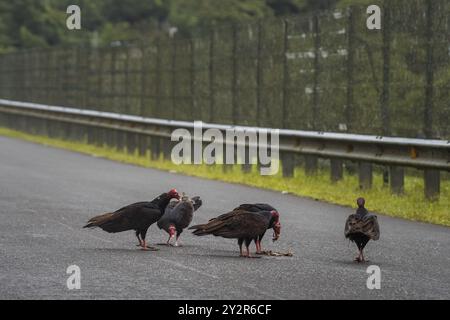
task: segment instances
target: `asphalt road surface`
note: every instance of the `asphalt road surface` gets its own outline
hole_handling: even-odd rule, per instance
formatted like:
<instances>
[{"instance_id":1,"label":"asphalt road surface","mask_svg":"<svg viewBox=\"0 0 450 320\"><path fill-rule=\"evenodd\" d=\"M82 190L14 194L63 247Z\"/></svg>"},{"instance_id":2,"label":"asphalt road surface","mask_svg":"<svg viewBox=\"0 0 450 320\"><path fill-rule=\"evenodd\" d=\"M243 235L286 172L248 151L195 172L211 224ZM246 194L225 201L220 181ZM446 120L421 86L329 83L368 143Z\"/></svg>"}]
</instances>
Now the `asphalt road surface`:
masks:
<instances>
[{"instance_id":1,"label":"asphalt road surface","mask_svg":"<svg viewBox=\"0 0 450 320\"><path fill-rule=\"evenodd\" d=\"M0 299L360 299L450 299L450 228L402 220L379 215L381 238L376 242L369 242L365 252L371 263L359 264L352 261L357 248L343 237L344 221L352 209L270 191L202 179L134 166L8 138L0 137ZM270 230L263 244L264 248L280 251L292 250L294 257L263 257L259 259L239 258L236 240L212 237L197 237L186 231L181 238L184 247L160 247L160 251L152 252L141 251L135 246L137 241L132 231L115 234L109 234L99 229L89 230L81 228L89 218L134 202L153 199L157 195L174 187L191 195L200 195L205 203L195 215L193 223L201 223L243 202L268 202L275 206L281 214L282 232L280 241L272 244ZM371 264L379 266L381 271L381 289L368 290L366 268ZM69 265L78 265L81 271L81 289L69 290L66 283L69 276L66 272ZM167 240L166 234L154 225L149 230L148 239L152 245Z\"/></svg>"}]
</instances>

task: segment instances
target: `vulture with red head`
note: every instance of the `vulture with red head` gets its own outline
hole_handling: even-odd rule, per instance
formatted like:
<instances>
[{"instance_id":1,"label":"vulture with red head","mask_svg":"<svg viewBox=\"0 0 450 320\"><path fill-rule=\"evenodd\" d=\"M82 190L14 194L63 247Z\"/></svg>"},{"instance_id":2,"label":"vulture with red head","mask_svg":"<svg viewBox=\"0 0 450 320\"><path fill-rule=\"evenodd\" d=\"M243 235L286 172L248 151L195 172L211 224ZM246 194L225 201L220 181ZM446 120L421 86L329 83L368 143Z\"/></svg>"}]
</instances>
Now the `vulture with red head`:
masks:
<instances>
[{"instance_id":1,"label":"vulture with red head","mask_svg":"<svg viewBox=\"0 0 450 320\"><path fill-rule=\"evenodd\" d=\"M191 198L184 195L180 200L176 199L172 199L169 204L166 208L164 214L157 223L157 226L161 229L165 230L169 234L169 238L166 244L171 245L170 240L176 237L174 246L180 246L179 238L184 229L187 228L192 221L193 217L193 213L202 205L202 200L198 196Z\"/></svg>"},{"instance_id":2,"label":"vulture with red head","mask_svg":"<svg viewBox=\"0 0 450 320\"><path fill-rule=\"evenodd\" d=\"M233 238L238 239L238 243L241 257L252 257L249 251L249 246L253 240L257 242L270 226L270 222L273 218L278 221L278 212L274 210L270 211L265 211L253 212L241 209L237 209L210 220L208 223L193 226L188 229L194 229L193 234L198 236L202 236L211 234L215 236L220 236L226 238ZM274 240L278 239L280 231L279 221L275 229ZM243 254L242 245L244 242L246 247L246 252Z\"/></svg>"},{"instance_id":3,"label":"vulture with red head","mask_svg":"<svg viewBox=\"0 0 450 320\"><path fill-rule=\"evenodd\" d=\"M353 242L357 245L358 250L358 254L355 259L356 262L364 262L366 261L363 254L363 251L369 240L378 240L380 235L380 228L377 220L377 216L369 213L365 207L365 202L364 198L358 198L357 201L358 208L355 214L351 214L346 221L344 233L346 238Z\"/></svg>"},{"instance_id":4,"label":"vulture with red head","mask_svg":"<svg viewBox=\"0 0 450 320\"><path fill-rule=\"evenodd\" d=\"M144 250L153 249L147 245L145 239L148 228L154 223L158 221L163 215L165 210L171 199L179 199L180 197L177 190L173 189L168 192L162 194L153 200L148 202L140 202L128 205L113 212L104 214L91 218L83 228L92 228L99 227L105 231L111 233L115 233L130 230L134 230L139 243L138 245Z\"/></svg>"},{"instance_id":5,"label":"vulture with red head","mask_svg":"<svg viewBox=\"0 0 450 320\"><path fill-rule=\"evenodd\" d=\"M276 212L272 216L269 222L267 229L274 229L273 237L273 241L279 240L281 224L280 223L278 210L277 210L272 206L268 204L260 203L255 204L242 204L234 209L233 211L224 214L210 220L211 221L215 219L222 219L229 216L237 214L242 210L250 212L259 213L267 211ZM261 242L265 234L265 231L259 235L255 241L256 249L256 254L261 254L263 253L261 245Z\"/></svg>"}]
</instances>

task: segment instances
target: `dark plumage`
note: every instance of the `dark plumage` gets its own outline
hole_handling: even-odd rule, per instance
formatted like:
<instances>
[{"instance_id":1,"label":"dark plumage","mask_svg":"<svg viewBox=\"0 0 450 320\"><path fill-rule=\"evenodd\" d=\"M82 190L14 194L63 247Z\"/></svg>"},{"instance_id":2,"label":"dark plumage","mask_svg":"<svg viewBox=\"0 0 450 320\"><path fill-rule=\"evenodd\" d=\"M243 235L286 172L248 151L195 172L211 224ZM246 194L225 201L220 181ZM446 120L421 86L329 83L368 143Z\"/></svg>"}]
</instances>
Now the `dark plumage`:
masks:
<instances>
[{"instance_id":1,"label":"dark plumage","mask_svg":"<svg viewBox=\"0 0 450 320\"><path fill-rule=\"evenodd\" d=\"M188 229L194 229L193 234L198 236L202 236L211 234L215 236L220 236L226 238L234 238L238 239L238 243L240 250L240 256L251 257L249 250L249 246L252 241L257 241L260 235L266 231L273 216L279 214L275 211L261 211L257 213L240 209L236 209L231 212L222 215L216 218L212 219L207 223L193 226ZM245 241L246 254L243 254L242 249L242 245Z\"/></svg>"},{"instance_id":2,"label":"dark plumage","mask_svg":"<svg viewBox=\"0 0 450 320\"><path fill-rule=\"evenodd\" d=\"M273 242L279 239L281 226L279 219L279 213L275 208L268 204L260 203L254 204L242 204L234 209L234 210L228 213L222 215L213 219L218 219L235 214L236 211L242 210L257 213L267 211L275 211L277 214L272 215L267 228L264 232L259 235L255 241L257 255L262 253L261 242L265 234L266 230L272 228L274 231L273 238Z\"/></svg>"},{"instance_id":3,"label":"dark plumage","mask_svg":"<svg viewBox=\"0 0 450 320\"><path fill-rule=\"evenodd\" d=\"M362 198L358 198L357 201L358 208L355 214L351 214L346 221L344 233L346 237L357 245L359 253L355 260L355 261L360 262L365 262L363 251L369 240L378 240L380 235L380 230L379 225L377 220L377 216L369 213L364 206L366 201Z\"/></svg>"},{"instance_id":4,"label":"dark plumage","mask_svg":"<svg viewBox=\"0 0 450 320\"><path fill-rule=\"evenodd\" d=\"M107 213L91 218L83 228L90 228L99 227L105 231L111 233L115 233L130 230L136 230L136 236L142 249L149 249L145 241L146 234L149 227L160 219L164 212L164 211L172 198L180 198L178 193L174 188L168 192L162 194L150 202L140 202L128 205L111 213Z\"/></svg>"},{"instance_id":5,"label":"dark plumage","mask_svg":"<svg viewBox=\"0 0 450 320\"><path fill-rule=\"evenodd\" d=\"M166 208L164 214L157 223L158 227L165 230L169 234L169 238L166 244L170 244L170 240L176 235L175 247L179 245L178 240L180 236L184 229L188 227L191 222L193 218L193 214L202 204L202 200L197 196L190 199L184 195L181 200L171 200L169 204Z\"/></svg>"}]
</instances>

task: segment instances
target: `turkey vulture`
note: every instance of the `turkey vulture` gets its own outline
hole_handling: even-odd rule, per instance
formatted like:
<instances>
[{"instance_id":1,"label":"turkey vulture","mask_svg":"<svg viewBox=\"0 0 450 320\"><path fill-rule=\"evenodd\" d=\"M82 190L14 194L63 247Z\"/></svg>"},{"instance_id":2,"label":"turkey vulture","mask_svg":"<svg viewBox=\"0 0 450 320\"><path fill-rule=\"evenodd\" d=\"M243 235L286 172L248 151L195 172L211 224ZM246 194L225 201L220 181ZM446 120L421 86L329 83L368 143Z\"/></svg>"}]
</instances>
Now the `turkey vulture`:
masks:
<instances>
[{"instance_id":1,"label":"turkey vulture","mask_svg":"<svg viewBox=\"0 0 450 320\"><path fill-rule=\"evenodd\" d=\"M365 262L363 251L364 248L370 239L374 240L378 240L380 235L380 230L376 215L370 214L365 207L365 202L364 198L358 198L357 201L358 208L355 214L351 214L348 218L345 225L345 237L354 242L355 242L358 248L359 252L358 256L355 259L356 262Z\"/></svg>"},{"instance_id":2,"label":"turkey vulture","mask_svg":"<svg viewBox=\"0 0 450 320\"><path fill-rule=\"evenodd\" d=\"M193 212L197 210L202 204L202 200L197 196L190 199L190 198L184 195L181 200L176 200L172 199L169 204L166 208L163 216L158 220L157 225L160 229L164 229L169 235L169 238L166 245L169 245L172 238L176 235L176 240L174 245L179 246L178 240L180 236L184 229L188 227L191 222L193 218Z\"/></svg>"},{"instance_id":3,"label":"turkey vulture","mask_svg":"<svg viewBox=\"0 0 450 320\"><path fill-rule=\"evenodd\" d=\"M273 241L277 241L280 235L281 224L280 224L278 211L269 204L257 203L255 204L242 204L230 212L222 215L216 218L211 219L211 220L215 219L219 219L224 217L228 215L232 215L239 211L239 210L243 210L256 213L267 211L274 211L278 214L273 215L271 218L267 229L273 228L274 231L273 236ZM256 254L262 254L261 241L265 234L265 230L263 233L259 235L255 241L256 249Z\"/></svg>"},{"instance_id":4,"label":"turkey vulture","mask_svg":"<svg viewBox=\"0 0 450 320\"><path fill-rule=\"evenodd\" d=\"M131 204L111 213L107 213L91 218L83 228L90 228L99 227L110 233L115 233L130 230L135 230L139 242L138 246L141 246L144 251L152 248L147 246L145 239L148 228L160 219L171 199L179 199L180 197L176 189L173 189L168 192L162 194L150 202L139 202Z\"/></svg>"},{"instance_id":5,"label":"turkey vulture","mask_svg":"<svg viewBox=\"0 0 450 320\"><path fill-rule=\"evenodd\" d=\"M240 251L240 256L245 257L251 257L249 250L249 245L253 240L256 242L269 226L271 219L278 216L278 212L274 211L261 211L257 213L248 211L241 209L237 209L211 220L205 224L196 225L189 228L190 229L194 229L193 234L200 236L211 234L215 236L220 236L226 238L237 238ZM246 251L244 255L242 251L242 245L245 241ZM276 228L276 232L280 231Z\"/></svg>"}]
</instances>

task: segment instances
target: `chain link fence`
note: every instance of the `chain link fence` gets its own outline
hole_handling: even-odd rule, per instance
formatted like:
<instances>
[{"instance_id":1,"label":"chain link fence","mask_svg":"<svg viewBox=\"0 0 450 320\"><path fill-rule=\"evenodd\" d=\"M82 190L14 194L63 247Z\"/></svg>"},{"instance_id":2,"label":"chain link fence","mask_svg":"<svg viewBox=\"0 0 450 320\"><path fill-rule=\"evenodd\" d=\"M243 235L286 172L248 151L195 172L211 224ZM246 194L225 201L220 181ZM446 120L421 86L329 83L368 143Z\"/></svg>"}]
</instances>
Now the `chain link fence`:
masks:
<instances>
[{"instance_id":1,"label":"chain link fence","mask_svg":"<svg viewBox=\"0 0 450 320\"><path fill-rule=\"evenodd\" d=\"M368 30L366 26L366 7L351 7L341 10L284 18L274 18L248 23L222 25L193 32L191 36L160 36L148 43L116 41L108 47L91 47L34 49L0 55L0 98L179 120L200 120L218 123L339 132L427 138L450 139L450 2L442 0L401 0L393 2L386 1L382 9L382 30Z\"/></svg>"}]
</instances>

